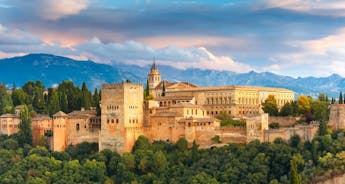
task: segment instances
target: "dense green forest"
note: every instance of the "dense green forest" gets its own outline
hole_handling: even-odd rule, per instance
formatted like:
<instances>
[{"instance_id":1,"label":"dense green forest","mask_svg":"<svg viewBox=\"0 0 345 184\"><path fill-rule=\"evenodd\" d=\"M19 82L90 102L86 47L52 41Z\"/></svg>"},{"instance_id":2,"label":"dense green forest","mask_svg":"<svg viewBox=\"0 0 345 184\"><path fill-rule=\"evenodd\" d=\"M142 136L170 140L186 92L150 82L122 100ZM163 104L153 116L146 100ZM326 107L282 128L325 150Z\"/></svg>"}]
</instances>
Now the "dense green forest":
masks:
<instances>
[{"instance_id":1,"label":"dense green forest","mask_svg":"<svg viewBox=\"0 0 345 184\"><path fill-rule=\"evenodd\" d=\"M272 143L262 143L254 141L246 145L231 144L220 148L204 149L199 149L195 143L190 147L185 139L181 138L176 144L160 141L151 143L144 137L139 137L131 153L118 154L109 150L98 151L98 143L83 143L73 147L71 146L64 152L52 152L43 147L33 147L29 144L19 145L17 135L0 137L0 182L5 184L34 183L154 183L203 183L207 184L218 183L231 183L235 184L242 183L254 184L259 183L294 183L305 183L326 178L333 175L345 172L345 131L336 131L332 133L316 137L310 142L302 142L298 136L292 137L290 141L286 142L281 139L277 139Z\"/></svg>"},{"instance_id":2,"label":"dense green forest","mask_svg":"<svg viewBox=\"0 0 345 184\"><path fill-rule=\"evenodd\" d=\"M5 84L0 84L0 114L9 113L14 113L14 107L18 105L27 105L31 113L47 114L51 115L61 110L62 111L68 113L74 110L79 110L83 107L88 110L92 107L95 107L99 115L100 113L99 104L101 93L96 89L91 93L88 89L85 83L83 83L81 88L77 86L75 86L73 82L69 81L64 81L59 84L54 88L50 88L46 91L45 86L39 81L34 82L32 81L27 81L22 87L18 88L14 85L8 94Z\"/></svg>"}]
</instances>

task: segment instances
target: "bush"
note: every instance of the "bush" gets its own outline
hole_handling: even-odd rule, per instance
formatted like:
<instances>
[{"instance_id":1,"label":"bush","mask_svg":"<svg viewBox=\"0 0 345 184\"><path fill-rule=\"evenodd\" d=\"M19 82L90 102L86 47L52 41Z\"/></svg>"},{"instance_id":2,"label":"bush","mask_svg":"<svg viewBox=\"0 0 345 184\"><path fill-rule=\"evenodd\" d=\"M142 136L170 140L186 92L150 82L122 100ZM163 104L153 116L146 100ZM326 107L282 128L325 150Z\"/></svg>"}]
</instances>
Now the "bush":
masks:
<instances>
[{"instance_id":1,"label":"bush","mask_svg":"<svg viewBox=\"0 0 345 184\"><path fill-rule=\"evenodd\" d=\"M211 140L215 143L221 143L220 138L220 136L219 135L215 135Z\"/></svg>"},{"instance_id":2,"label":"bush","mask_svg":"<svg viewBox=\"0 0 345 184\"><path fill-rule=\"evenodd\" d=\"M269 123L269 128L275 129L279 129L280 128L280 124L278 122L274 122L270 124Z\"/></svg>"},{"instance_id":3,"label":"bush","mask_svg":"<svg viewBox=\"0 0 345 184\"><path fill-rule=\"evenodd\" d=\"M223 120L221 123L221 126L226 126L241 127L246 127L246 121L244 120L236 120L231 119L227 120Z\"/></svg>"}]
</instances>

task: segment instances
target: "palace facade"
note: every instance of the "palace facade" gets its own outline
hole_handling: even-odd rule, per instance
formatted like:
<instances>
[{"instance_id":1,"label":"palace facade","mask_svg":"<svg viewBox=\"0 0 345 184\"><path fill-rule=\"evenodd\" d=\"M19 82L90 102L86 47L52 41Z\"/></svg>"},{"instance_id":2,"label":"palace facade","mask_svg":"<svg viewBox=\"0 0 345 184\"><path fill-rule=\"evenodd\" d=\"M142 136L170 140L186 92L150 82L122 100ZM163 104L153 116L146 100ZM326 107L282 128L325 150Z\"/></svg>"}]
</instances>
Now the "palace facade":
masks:
<instances>
[{"instance_id":1,"label":"palace facade","mask_svg":"<svg viewBox=\"0 0 345 184\"><path fill-rule=\"evenodd\" d=\"M294 92L290 90L282 88L274 88L251 86L212 86L200 87L188 82L177 82L161 81L161 75L155 64L153 64L148 75L148 81L150 92L156 100L160 102L160 106L168 106L182 101L190 101L196 105L200 105L205 109L207 114L211 116L216 116L221 112L225 112L234 117L238 117L251 116L263 113L262 108L262 104L269 95L273 95L277 101L278 108L281 108L285 104L294 100Z\"/></svg>"}]
</instances>

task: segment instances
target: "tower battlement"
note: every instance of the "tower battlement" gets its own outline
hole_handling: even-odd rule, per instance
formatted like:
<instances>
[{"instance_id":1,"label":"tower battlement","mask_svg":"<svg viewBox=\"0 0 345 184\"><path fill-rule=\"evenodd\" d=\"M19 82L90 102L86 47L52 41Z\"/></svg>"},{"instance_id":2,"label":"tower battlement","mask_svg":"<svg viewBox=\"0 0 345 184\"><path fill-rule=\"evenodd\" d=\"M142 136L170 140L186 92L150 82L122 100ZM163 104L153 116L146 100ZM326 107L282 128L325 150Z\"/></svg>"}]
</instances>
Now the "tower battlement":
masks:
<instances>
[{"instance_id":1,"label":"tower battlement","mask_svg":"<svg viewBox=\"0 0 345 184\"><path fill-rule=\"evenodd\" d=\"M102 89L122 89L124 87L132 87L130 86L137 87L142 87L142 84L140 83L124 82L118 82L118 83L102 84Z\"/></svg>"}]
</instances>

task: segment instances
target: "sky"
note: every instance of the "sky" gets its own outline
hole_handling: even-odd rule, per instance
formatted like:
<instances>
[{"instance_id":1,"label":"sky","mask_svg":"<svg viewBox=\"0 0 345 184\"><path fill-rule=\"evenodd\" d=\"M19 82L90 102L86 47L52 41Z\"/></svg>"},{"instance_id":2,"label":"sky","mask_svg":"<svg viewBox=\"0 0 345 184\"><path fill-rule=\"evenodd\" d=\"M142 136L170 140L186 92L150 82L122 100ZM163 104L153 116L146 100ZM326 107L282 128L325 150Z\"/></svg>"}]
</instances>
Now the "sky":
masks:
<instances>
[{"instance_id":1,"label":"sky","mask_svg":"<svg viewBox=\"0 0 345 184\"><path fill-rule=\"evenodd\" d=\"M345 77L345 0L195 0L47 0L0 0L0 58L4 58L24 55L30 53L46 53L65 56L80 60L92 60L99 63L111 64L120 63L143 65L151 64L155 59L158 64L172 66L183 69L196 68L232 71L240 73L251 71L262 72L266 71L294 77L317 76L328 76L335 73Z\"/></svg>"}]
</instances>

